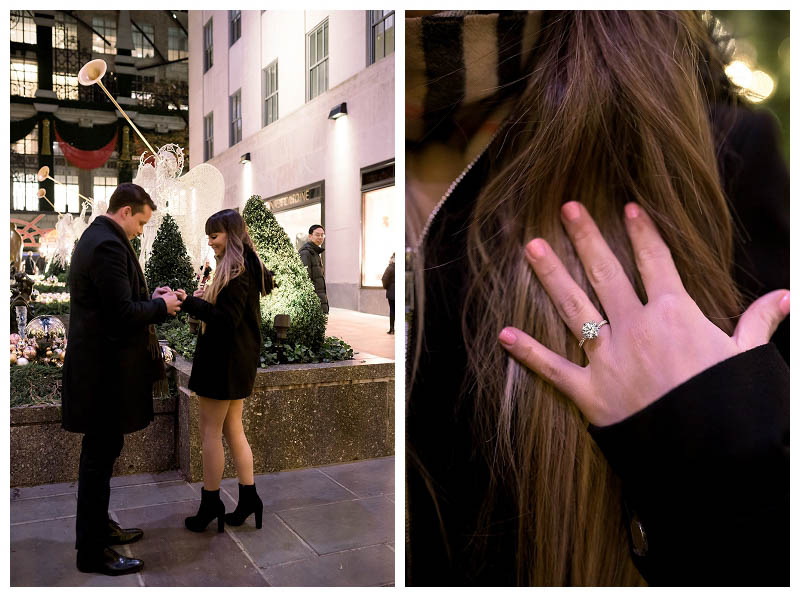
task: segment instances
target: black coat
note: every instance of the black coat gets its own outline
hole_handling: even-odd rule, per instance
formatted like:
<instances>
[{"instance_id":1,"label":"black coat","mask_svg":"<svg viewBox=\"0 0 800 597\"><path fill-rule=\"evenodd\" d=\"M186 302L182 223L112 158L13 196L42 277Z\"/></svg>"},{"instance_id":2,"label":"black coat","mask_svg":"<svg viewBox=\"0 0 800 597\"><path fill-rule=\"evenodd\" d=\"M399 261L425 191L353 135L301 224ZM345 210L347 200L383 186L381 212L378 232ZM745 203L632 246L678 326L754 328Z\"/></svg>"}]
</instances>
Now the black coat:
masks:
<instances>
[{"instance_id":1,"label":"black coat","mask_svg":"<svg viewBox=\"0 0 800 597\"><path fill-rule=\"evenodd\" d=\"M382 284L386 291L386 298L390 301L395 301L395 263L391 262L387 267L382 276Z\"/></svg>"},{"instance_id":2,"label":"black coat","mask_svg":"<svg viewBox=\"0 0 800 597\"><path fill-rule=\"evenodd\" d=\"M143 429L153 420L152 385L162 372L160 356L155 361L149 347L149 324L163 322L168 314L164 299L151 299L134 253L121 228L108 217L98 217L84 232L74 250L69 273L70 299L70 322L66 355L63 370L62 403L62 425L66 430L80 433L106 431L128 433Z\"/></svg>"},{"instance_id":3,"label":"black coat","mask_svg":"<svg viewBox=\"0 0 800 597\"><path fill-rule=\"evenodd\" d=\"M260 358L261 340L260 294L262 286L262 266L255 253L246 248L245 255L245 272L234 278L219 292L214 305L197 297L188 296L182 304L183 310L206 323L206 330L198 336L188 388L203 397L222 400L242 399L251 395ZM264 269L266 288L272 290L272 274Z\"/></svg>"},{"instance_id":4,"label":"black coat","mask_svg":"<svg viewBox=\"0 0 800 597\"><path fill-rule=\"evenodd\" d=\"M788 378L786 365L772 346L758 348L709 369L622 423L591 432L623 483L623 494L634 524L640 521L649 542L646 556L633 558L646 581L652 584L788 585ZM473 393L459 391L473 381L464 377L468 367L461 327L467 269L463 249L475 198L485 182L502 136L467 173L435 217L426 238L424 337L407 409L407 488L408 520L407 581L409 585L507 585L516 582L517 512L512 495L501 491L492 514L485 558L475 562L470 547L489 482L491 466L475 446ZM772 264L788 262L788 232L787 171L778 154L774 125L764 126L764 117L742 110L723 150L726 187L734 211L768 219L766 223L746 222L750 234L746 246L737 248L737 259L749 254L757 266L749 271L759 277L764 291L789 286L775 280L786 279L786 270ZM736 159L751 150L742 143L758 140L763 157L755 160Z\"/></svg>"},{"instance_id":5,"label":"black coat","mask_svg":"<svg viewBox=\"0 0 800 597\"><path fill-rule=\"evenodd\" d=\"M321 256L325 249L308 240L299 250L300 257L304 265L306 266L315 291L320 300L323 312L329 314L329 307L325 281Z\"/></svg>"}]
</instances>

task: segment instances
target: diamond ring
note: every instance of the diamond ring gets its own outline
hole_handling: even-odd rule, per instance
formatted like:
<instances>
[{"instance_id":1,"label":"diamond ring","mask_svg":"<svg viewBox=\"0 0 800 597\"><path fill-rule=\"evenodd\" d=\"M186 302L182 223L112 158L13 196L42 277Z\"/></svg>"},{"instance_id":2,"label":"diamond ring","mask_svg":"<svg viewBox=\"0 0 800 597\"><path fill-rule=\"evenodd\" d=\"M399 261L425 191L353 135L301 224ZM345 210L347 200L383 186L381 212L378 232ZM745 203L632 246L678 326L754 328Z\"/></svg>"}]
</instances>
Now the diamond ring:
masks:
<instances>
[{"instance_id":1,"label":"diamond ring","mask_svg":"<svg viewBox=\"0 0 800 597\"><path fill-rule=\"evenodd\" d=\"M579 342L579 347L583 348L582 347L585 341L589 339L594 339L598 337L599 333L599 329L604 325L608 324L608 321L604 320L598 323L593 321L591 321L584 323L581 330L583 338Z\"/></svg>"}]
</instances>

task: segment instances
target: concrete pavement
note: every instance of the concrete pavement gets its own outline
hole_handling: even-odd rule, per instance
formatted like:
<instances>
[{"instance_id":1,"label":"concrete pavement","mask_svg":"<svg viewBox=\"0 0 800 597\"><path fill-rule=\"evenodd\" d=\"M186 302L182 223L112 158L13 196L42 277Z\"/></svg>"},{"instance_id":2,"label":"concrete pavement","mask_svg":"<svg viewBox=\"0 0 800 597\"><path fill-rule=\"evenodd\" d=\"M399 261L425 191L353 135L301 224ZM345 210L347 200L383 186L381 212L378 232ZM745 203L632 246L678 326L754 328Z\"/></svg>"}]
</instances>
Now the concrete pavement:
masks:
<instances>
[{"instance_id":1,"label":"concrete pavement","mask_svg":"<svg viewBox=\"0 0 800 597\"><path fill-rule=\"evenodd\" d=\"M197 513L202 483L186 483L177 471L112 478L110 511L123 527L141 527L146 533L138 543L118 547L121 553L143 559L146 565L140 573L117 577L80 573L75 566L75 520L77 483L68 483L11 489L10 573L12 586L371 586L394 585L394 456L349 463L256 476L257 489L264 503L263 529L256 529L253 515L240 527L225 526L225 533L218 534L213 522L204 533L197 534L184 529L183 518ZM224 479L221 494L227 511L233 511L238 497L237 479Z\"/></svg>"},{"instance_id":2,"label":"concrete pavement","mask_svg":"<svg viewBox=\"0 0 800 597\"><path fill-rule=\"evenodd\" d=\"M390 359L395 359L395 335L386 334L389 328L389 317L336 308L331 308L328 317L326 336L334 336L343 340L352 346L354 351L371 354ZM400 320L401 324L400 329L402 329L402 316Z\"/></svg>"}]
</instances>

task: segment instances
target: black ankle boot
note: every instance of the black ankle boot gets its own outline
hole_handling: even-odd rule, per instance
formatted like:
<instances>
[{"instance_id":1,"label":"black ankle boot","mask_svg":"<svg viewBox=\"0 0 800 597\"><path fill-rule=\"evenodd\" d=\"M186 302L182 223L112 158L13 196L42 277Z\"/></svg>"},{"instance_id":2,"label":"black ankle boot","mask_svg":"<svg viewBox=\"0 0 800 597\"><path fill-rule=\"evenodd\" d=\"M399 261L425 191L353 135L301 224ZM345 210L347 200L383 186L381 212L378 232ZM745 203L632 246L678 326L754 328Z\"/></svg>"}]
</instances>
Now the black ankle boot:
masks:
<instances>
[{"instance_id":1,"label":"black ankle boot","mask_svg":"<svg viewBox=\"0 0 800 597\"><path fill-rule=\"evenodd\" d=\"M216 517L218 525L218 532L224 532L225 511L225 507L220 498L220 490L208 491L203 488L201 490L201 503L197 515L185 518L185 524L186 528L194 532L203 532L211 521Z\"/></svg>"},{"instance_id":2,"label":"black ankle boot","mask_svg":"<svg viewBox=\"0 0 800 597\"><path fill-rule=\"evenodd\" d=\"M263 503L257 493L255 485L245 485L239 484L239 501L234 512L225 515L225 519L226 523L232 526L240 526L250 514L255 514L256 526L257 529L262 528Z\"/></svg>"}]
</instances>

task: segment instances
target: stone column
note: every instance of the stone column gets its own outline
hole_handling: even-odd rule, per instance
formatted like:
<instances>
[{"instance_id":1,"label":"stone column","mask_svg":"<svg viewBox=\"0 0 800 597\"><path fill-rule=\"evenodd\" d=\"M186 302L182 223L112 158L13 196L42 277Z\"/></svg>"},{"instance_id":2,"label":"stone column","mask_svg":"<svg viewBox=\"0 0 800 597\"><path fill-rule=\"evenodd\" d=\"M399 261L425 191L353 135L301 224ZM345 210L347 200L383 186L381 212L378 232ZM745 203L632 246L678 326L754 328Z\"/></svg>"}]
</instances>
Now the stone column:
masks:
<instances>
[{"instance_id":1,"label":"stone column","mask_svg":"<svg viewBox=\"0 0 800 597\"><path fill-rule=\"evenodd\" d=\"M55 22L53 11L35 11L34 16L37 38L36 53L38 73L38 82L35 97L34 107L42 116L38 123L39 155L39 167L46 166L50 167L50 175L55 178L54 163L51 147L53 137L52 124L49 114L53 112L58 108L56 95L53 89L53 61L52 32ZM54 182L46 180L40 185L45 188L47 198L54 202ZM40 212L54 212L53 207L44 198L40 198L38 208Z\"/></svg>"}]
</instances>

